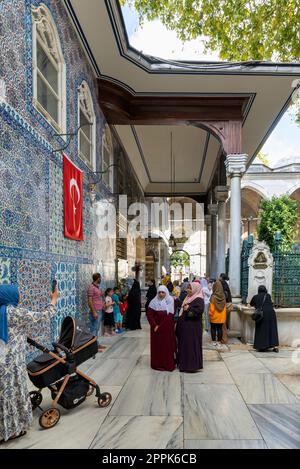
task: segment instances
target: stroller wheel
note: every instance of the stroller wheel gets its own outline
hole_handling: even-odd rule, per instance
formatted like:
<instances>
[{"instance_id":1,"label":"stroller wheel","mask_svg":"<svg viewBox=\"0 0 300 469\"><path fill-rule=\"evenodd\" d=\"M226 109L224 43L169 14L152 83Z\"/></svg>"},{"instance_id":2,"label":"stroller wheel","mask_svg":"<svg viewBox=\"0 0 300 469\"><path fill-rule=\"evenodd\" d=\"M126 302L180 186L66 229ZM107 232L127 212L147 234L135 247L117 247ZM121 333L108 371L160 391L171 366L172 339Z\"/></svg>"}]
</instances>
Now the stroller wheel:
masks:
<instances>
[{"instance_id":1,"label":"stroller wheel","mask_svg":"<svg viewBox=\"0 0 300 469\"><path fill-rule=\"evenodd\" d=\"M89 388L89 389L86 395L88 396L86 397L92 396L94 392L95 388L94 387L90 385Z\"/></svg>"},{"instance_id":2,"label":"stroller wheel","mask_svg":"<svg viewBox=\"0 0 300 469\"><path fill-rule=\"evenodd\" d=\"M53 427L57 424L60 419L60 413L59 409L55 408L49 408L43 412L39 419L39 423L42 428L48 429Z\"/></svg>"},{"instance_id":3,"label":"stroller wheel","mask_svg":"<svg viewBox=\"0 0 300 469\"><path fill-rule=\"evenodd\" d=\"M39 407L42 402L43 398L42 394L38 391L32 391L29 393L30 401L31 399L32 410L34 410L38 407Z\"/></svg>"},{"instance_id":4,"label":"stroller wheel","mask_svg":"<svg viewBox=\"0 0 300 469\"><path fill-rule=\"evenodd\" d=\"M109 406L112 400L112 397L110 393L106 392L101 394L100 398L98 398L98 405L103 408Z\"/></svg>"}]
</instances>

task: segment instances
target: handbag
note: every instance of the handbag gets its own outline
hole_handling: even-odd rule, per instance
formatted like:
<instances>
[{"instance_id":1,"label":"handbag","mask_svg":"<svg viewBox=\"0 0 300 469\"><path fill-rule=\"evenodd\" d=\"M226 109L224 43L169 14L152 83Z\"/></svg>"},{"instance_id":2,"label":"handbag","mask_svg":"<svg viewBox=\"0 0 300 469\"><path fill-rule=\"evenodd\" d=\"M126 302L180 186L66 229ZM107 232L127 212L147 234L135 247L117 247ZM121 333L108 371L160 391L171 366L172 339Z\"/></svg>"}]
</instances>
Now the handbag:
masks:
<instances>
[{"instance_id":1,"label":"handbag","mask_svg":"<svg viewBox=\"0 0 300 469\"><path fill-rule=\"evenodd\" d=\"M258 323L262 321L264 317L263 308L267 295L265 294L262 304L260 308L256 308L254 312L251 317L254 322Z\"/></svg>"}]
</instances>

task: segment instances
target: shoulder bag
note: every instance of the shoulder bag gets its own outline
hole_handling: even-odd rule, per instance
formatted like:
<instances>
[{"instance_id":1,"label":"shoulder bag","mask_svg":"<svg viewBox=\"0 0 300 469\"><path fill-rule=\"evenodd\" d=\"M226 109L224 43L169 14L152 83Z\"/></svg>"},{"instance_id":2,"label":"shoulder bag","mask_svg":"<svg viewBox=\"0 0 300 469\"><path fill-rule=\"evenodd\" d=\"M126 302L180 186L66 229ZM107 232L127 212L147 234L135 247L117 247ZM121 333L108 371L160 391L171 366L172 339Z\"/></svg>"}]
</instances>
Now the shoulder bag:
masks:
<instances>
[{"instance_id":1,"label":"shoulder bag","mask_svg":"<svg viewBox=\"0 0 300 469\"><path fill-rule=\"evenodd\" d=\"M263 308L267 295L266 293L265 295L262 304L260 308L256 308L254 312L251 317L252 317L252 321L253 320L257 323L258 323L262 321L264 317Z\"/></svg>"}]
</instances>

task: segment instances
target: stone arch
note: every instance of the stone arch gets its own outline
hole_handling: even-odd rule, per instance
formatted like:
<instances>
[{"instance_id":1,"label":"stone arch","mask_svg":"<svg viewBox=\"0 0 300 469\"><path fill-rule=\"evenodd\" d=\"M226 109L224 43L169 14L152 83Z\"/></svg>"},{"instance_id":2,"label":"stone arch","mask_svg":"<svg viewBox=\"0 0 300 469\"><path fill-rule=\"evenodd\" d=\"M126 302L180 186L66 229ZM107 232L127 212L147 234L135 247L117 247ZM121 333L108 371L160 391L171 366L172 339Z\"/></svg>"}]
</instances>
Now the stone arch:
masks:
<instances>
[{"instance_id":1,"label":"stone arch","mask_svg":"<svg viewBox=\"0 0 300 469\"><path fill-rule=\"evenodd\" d=\"M291 197L292 197L292 195L296 193L299 189L300 192L300 180L299 182L290 188L286 193L288 195Z\"/></svg>"},{"instance_id":2,"label":"stone arch","mask_svg":"<svg viewBox=\"0 0 300 469\"><path fill-rule=\"evenodd\" d=\"M247 188L259 194L262 199L269 199L270 197L269 193L264 189L264 187L252 181L243 181L242 179L241 189L247 189Z\"/></svg>"},{"instance_id":3,"label":"stone arch","mask_svg":"<svg viewBox=\"0 0 300 469\"><path fill-rule=\"evenodd\" d=\"M256 184L251 182L248 185L248 180L247 183L242 186L241 195L241 200L242 210L241 214L242 222L242 236L244 240L248 235L248 229L251 234L257 235L257 227L259 220L259 213L261 201L269 198L260 186ZM227 206L227 210L226 216L228 224L230 223L230 202L228 199Z\"/></svg>"},{"instance_id":4,"label":"stone arch","mask_svg":"<svg viewBox=\"0 0 300 469\"><path fill-rule=\"evenodd\" d=\"M86 161L94 171L96 171L96 116L95 114L93 100L90 88L87 82L83 80L78 88L78 129L80 126L80 114L83 113L87 122L91 124L91 150L90 161ZM80 150L80 139L86 135L87 130L87 126L79 129L78 137L78 151L80 156L82 156ZM87 158L83 157L85 162Z\"/></svg>"},{"instance_id":5,"label":"stone arch","mask_svg":"<svg viewBox=\"0 0 300 469\"><path fill-rule=\"evenodd\" d=\"M32 5L31 9L32 15L32 31L33 53L32 59L33 71L33 104L38 110L55 129L61 133L66 133L66 119L67 114L66 109L67 105L66 78L66 64L62 49L61 43L57 28L53 17L49 9L44 3L37 6ZM57 89L56 91L58 103L57 112L57 117L50 115L50 110L45 108L45 103L40 102L38 95L38 47L40 46L57 72Z\"/></svg>"}]
</instances>

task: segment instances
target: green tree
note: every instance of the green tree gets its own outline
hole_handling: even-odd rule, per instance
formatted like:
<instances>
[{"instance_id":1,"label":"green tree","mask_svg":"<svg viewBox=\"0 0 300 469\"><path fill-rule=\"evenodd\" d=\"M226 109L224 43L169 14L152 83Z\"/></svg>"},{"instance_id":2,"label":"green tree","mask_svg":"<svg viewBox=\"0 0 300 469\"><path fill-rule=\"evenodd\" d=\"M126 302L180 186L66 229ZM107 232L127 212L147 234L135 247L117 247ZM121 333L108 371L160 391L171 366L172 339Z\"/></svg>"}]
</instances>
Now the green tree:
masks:
<instances>
[{"instance_id":1,"label":"green tree","mask_svg":"<svg viewBox=\"0 0 300 469\"><path fill-rule=\"evenodd\" d=\"M141 25L145 19L150 20L159 19L167 28L176 32L178 37L184 41L200 38L204 41L205 51L219 51L219 55L222 60L237 61L267 61L300 62L300 5L299 0L120 0L122 6L126 4L134 7L139 15ZM296 116L296 120L300 125L300 108Z\"/></svg>"},{"instance_id":2,"label":"green tree","mask_svg":"<svg viewBox=\"0 0 300 469\"><path fill-rule=\"evenodd\" d=\"M219 51L221 59L242 61L261 60L300 61L300 7L299 0L120 0L122 5L126 3L134 7L138 13L142 23L145 18L148 20L159 19L168 29L175 30L179 38L184 41L204 37L207 50Z\"/></svg>"},{"instance_id":3,"label":"green tree","mask_svg":"<svg viewBox=\"0 0 300 469\"><path fill-rule=\"evenodd\" d=\"M287 249L290 243L292 243L295 239L297 223L298 223L297 202L286 195L279 197L273 196L271 200L263 200L260 208L261 212L260 215L261 220L257 230L258 234L258 239L267 243L273 251L275 247L275 243L274 239L276 232L280 231L282 238L282 245L283 249Z\"/></svg>"},{"instance_id":4,"label":"green tree","mask_svg":"<svg viewBox=\"0 0 300 469\"><path fill-rule=\"evenodd\" d=\"M171 256L171 265L175 268L179 266L184 266L186 267L190 265L190 258L188 254L184 251L175 251Z\"/></svg>"}]
</instances>

